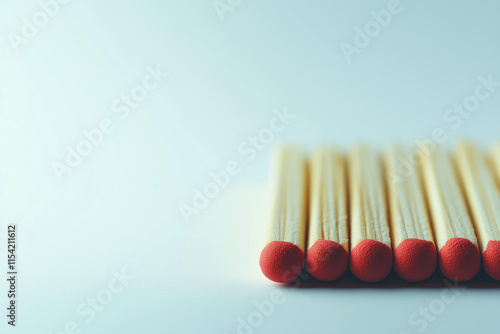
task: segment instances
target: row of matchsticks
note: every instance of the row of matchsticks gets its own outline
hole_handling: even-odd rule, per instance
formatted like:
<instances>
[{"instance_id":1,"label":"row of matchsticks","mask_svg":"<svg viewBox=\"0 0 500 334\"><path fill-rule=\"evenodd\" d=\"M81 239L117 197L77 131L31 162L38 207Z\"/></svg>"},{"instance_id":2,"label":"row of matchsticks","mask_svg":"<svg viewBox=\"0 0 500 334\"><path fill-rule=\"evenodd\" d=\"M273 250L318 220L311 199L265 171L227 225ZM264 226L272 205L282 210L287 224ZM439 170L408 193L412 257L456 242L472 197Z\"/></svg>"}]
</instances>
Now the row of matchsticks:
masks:
<instances>
[{"instance_id":1,"label":"row of matchsticks","mask_svg":"<svg viewBox=\"0 0 500 334\"><path fill-rule=\"evenodd\" d=\"M479 271L482 263L487 274L496 280L500 279L500 144L487 154L470 143L461 143L451 151L438 147L433 150L416 150L400 145L390 146L382 155L364 146L357 146L346 154L331 148L319 148L309 157L299 148L292 146L282 146L275 151L274 202L267 243L260 256L260 266L264 275L272 281L284 283L296 279L305 267L311 276L321 281L332 281L343 275L348 266L355 276L364 282L378 282L388 276L393 267L400 277L411 282L422 282L435 272L437 266L448 279L460 282L472 279Z\"/></svg>"}]
</instances>

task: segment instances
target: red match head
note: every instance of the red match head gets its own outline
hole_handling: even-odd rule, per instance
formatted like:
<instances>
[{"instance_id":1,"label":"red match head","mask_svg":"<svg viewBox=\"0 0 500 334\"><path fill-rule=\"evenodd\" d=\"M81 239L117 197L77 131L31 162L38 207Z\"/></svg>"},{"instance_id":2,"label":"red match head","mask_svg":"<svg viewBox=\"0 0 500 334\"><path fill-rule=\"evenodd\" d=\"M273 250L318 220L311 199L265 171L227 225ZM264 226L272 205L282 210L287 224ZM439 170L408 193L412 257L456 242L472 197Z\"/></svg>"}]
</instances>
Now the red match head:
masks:
<instances>
[{"instance_id":1,"label":"red match head","mask_svg":"<svg viewBox=\"0 0 500 334\"><path fill-rule=\"evenodd\" d=\"M483 252L483 263L486 273L491 277L496 280L500 280L500 241L489 241L487 245L486 251Z\"/></svg>"},{"instance_id":2,"label":"red match head","mask_svg":"<svg viewBox=\"0 0 500 334\"><path fill-rule=\"evenodd\" d=\"M429 241L412 238L402 241L394 250L394 264L396 273L405 280L411 282L419 282L426 279L435 271L437 264L437 252L434 243Z\"/></svg>"},{"instance_id":3,"label":"red match head","mask_svg":"<svg viewBox=\"0 0 500 334\"><path fill-rule=\"evenodd\" d=\"M463 238L453 238L448 240L439 252L439 263L441 271L448 279L459 282L470 280L478 273L481 265L481 256L478 249L470 240Z\"/></svg>"},{"instance_id":4,"label":"red match head","mask_svg":"<svg viewBox=\"0 0 500 334\"><path fill-rule=\"evenodd\" d=\"M377 282L382 280L388 276L392 267L392 252L390 247L378 241L367 239L357 244L351 252L350 263L350 268L353 274L362 281L369 282Z\"/></svg>"},{"instance_id":5,"label":"red match head","mask_svg":"<svg viewBox=\"0 0 500 334\"><path fill-rule=\"evenodd\" d=\"M315 278L322 281L329 281L337 279L346 271L348 263L348 254L344 248L336 242L327 240L317 240L311 248L307 251L306 260L306 265L309 273Z\"/></svg>"},{"instance_id":6,"label":"red match head","mask_svg":"<svg viewBox=\"0 0 500 334\"><path fill-rule=\"evenodd\" d=\"M293 243L282 241L272 241L261 252L259 264L264 275L269 279L275 282L282 283L288 282L298 277L302 270L304 262L304 252Z\"/></svg>"}]
</instances>

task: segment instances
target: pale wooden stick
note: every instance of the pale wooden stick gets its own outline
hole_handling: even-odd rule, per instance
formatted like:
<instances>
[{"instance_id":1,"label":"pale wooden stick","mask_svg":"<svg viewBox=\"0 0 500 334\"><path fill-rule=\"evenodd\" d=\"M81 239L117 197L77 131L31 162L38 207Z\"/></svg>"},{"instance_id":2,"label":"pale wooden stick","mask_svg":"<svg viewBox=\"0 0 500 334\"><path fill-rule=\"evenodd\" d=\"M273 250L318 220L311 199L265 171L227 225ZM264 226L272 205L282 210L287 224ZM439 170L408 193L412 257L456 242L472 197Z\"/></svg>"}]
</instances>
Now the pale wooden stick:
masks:
<instances>
[{"instance_id":1,"label":"pale wooden stick","mask_svg":"<svg viewBox=\"0 0 500 334\"><path fill-rule=\"evenodd\" d=\"M290 146L281 146L277 151L275 165L278 167L274 169L277 173L273 176L276 181L275 186L274 206L273 207L268 237L268 241L284 241L293 243L303 251L305 251L305 237L307 202L307 177L306 158L302 151L296 147Z\"/></svg>"},{"instance_id":2,"label":"pale wooden stick","mask_svg":"<svg viewBox=\"0 0 500 334\"><path fill-rule=\"evenodd\" d=\"M493 146L491 153L490 161L491 165L494 169L494 174L498 184L500 185L500 141Z\"/></svg>"},{"instance_id":3,"label":"pale wooden stick","mask_svg":"<svg viewBox=\"0 0 500 334\"><path fill-rule=\"evenodd\" d=\"M499 248L500 240L500 194L496 186L494 175L490 169L486 157L482 154L470 143L463 142L458 145L454 156L456 161L469 205L480 248L483 254L484 266L487 273L495 279L500 280L500 260L494 260L500 258Z\"/></svg>"},{"instance_id":4,"label":"pale wooden stick","mask_svg":"<svg viewBox=\"0 0 500 334\"><path fill-rule=\"evenodd\" d=\"M347 217L347 203L346 176L343 156L339 152L332 149L318 149L313 153L310 164L311 168L310 204L308 249L312 246L319 240L329 240L338 243L349 253L349 243Z\"/></svg>"},{"instance_id":5,"label":"pale wooden stick","mask_svg":"<svg viewBox=\"0 0 500 334\"><path fill-rule=\"evenodd\" d=\"M433 237L431 225L428 215L421 180L418 169L401 178L396 182L391 182L388 186L390 213L390 221L395 270L403 279L414 282L422 281L430 276L435 270L437 263L437 255ZM406 161L413 154L409 147L393 144L387 150L385 156L385 171L387 175L400 175L402 161Z\"/></svg>"},{"instance_id":6,"label":"pale wooden stick","mask_svg":"<svg viewBox=\"0 0 500 334\"><path fill-rule=\"evenodd\" d=\"M306 261L308 269L312 276L318 279L326 281L337 279L345 272L348 262L349 246L347 212L347 197L345 164L342 155L334 149L324 148L315 150L312 156L311 163L310 183L309 230Z\"/></svg>"},{"instance_id":7,"label":"pale wooden stick","mask_svg":"<svg viewBox=\"0 0 500 334\"><path fill-rule=\"evenodd\" d=\"M389 192L389 200L391 216L391 233L393 248L397 248L404 240L411 238L428 241L434 243L431 225L427 212L423 190L418 170L408 176L401 178L401 181L395 182L388 186ZM395 145L391 145L386 152L385 159L386 173L398 173L398 167L400 164L400 159L410 157L411 151L407 147Z\"/></svg>"},{"instance_id":8,"label":"pale wooden stick","mask_svg":"<svg viewBox=\"0 0 500 334\"><path fill-rule=\"evenodd\" d=\"M477 235L480 248L484 252L489 241L500 241L500 195L497 191L494 178L487 166L486 157L480 154L476 148L469 143L462 143L456 147L455 157L464 187L466 196L470 205L470 209L476 230Z\"/></svg>"},{"instance_id":9,"label":"pale wooden stick","mask_svg":"<svg viewBox=\"0 0 500 334\"><path fill-rule=\"evenodd\" d=\"M275 188L274 201L267 239L268 243L261 254L260 263L263 273L270 279L277 282L287 282L297 277L300 273L300 269L303 265L305 255L307 196L308 186L307 163L305 155L299 148L291 146L282 146L277 149L275 157L274 190Z\"/></svg>"},{"instance_id":10,"label":"pale wooden stick","mask_svg":"<svg viewBox=\"0 0 500 334\"><path fill-rule=\"evenodd\" d=\"M366 147L359 146L350 152L349 160L351 211L351 249L357 246L359 242L368 239L379 241L391 248L391 243L390 232L388 222L380 161L375 152L372 151Z\"/></svg>"},{"instance_id":11,"label":"pale wooden stick","mask_svg":"<svg viewBox=\"0 0 500 334\"><path fill-rule=\"evenodd\" d=\"M380 281L388 275L392 267L391 239L387 213L385 194L381 168L381 162L376 153L363 146L358 146L349 153L349 164L351 223L350 229L351 249L350 267L353 273L362 280L370 282Z\"/></svg>"},{"instance_id":12,"label":"pale wooden stick","mask_svg":"<svg viewBox=\"0 0 500 334\"><path fill-rule=\"evenodd\" d=\"M467 205L450 155L442 148L438 147L435 152L427 155L423 164L423 172L427 196L430 208L433 229L439 254L439 261L441 272L450 279L460 281L465 281L475 277L480 267L481 261L473 225L467 210Z\"/></svg>"}]
</instances>

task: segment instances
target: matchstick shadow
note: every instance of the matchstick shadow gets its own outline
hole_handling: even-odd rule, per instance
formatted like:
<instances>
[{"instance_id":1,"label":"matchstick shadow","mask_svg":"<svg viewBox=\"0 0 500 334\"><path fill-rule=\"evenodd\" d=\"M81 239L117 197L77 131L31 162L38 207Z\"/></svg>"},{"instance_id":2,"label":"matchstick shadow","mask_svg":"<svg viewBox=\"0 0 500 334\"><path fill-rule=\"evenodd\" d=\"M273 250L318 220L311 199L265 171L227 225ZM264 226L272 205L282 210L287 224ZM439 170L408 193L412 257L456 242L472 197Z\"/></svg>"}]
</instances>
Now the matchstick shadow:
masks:
<instances>
[{"instance_id":1,"label":"matchstick shadow","mask_svg":"<svg viewBox=\"0 0 500 334\"><path fill-rule=\"evenodd\" d=\"M363 282L358 279L348 270L340 279L330 282L323 282L313 278L303 279L281 285L285 288L312 289L441 289L446 288L454 283L447 279L437 270L430 278L422 282L416 283L408 282L402 279L393 271L387 278L380 282L376 283L369 283ZM485 273L483 268L474 279L469 281L458 283L461 286L467 287L467 289L500 289L500 282L494 280Z\"/></svg>"}]
</instances>

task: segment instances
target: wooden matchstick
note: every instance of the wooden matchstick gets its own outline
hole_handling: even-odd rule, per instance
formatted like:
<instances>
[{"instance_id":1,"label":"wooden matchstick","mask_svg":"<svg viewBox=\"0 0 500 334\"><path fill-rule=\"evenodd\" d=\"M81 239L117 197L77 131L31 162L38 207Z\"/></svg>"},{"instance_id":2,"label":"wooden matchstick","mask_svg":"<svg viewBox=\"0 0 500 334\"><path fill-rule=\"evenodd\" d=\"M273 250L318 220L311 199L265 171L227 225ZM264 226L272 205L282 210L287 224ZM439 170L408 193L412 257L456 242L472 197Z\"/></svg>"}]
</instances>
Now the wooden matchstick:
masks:
<instances>
[{"instance_id":1,"label":"wooden matchstick","mask_svg":"<svg viewBox=\"0 0 500 334\"><path fill-rule=\"evenodd\" d=\"M348 160L349 167L348 171L349 175L350 207L351 216L350 237L351 245L350 268L354 275L364 282L377 282L382 280L390 273L392 266L392 257L390 231L388 222L383 179L380 160L376 153L365 147L359 146L350 152Z\"/></svg>"},{"instance_id":2,"label":"wooden matchstick","mask_svg":"<svg viewBox=\"0 0 500 334\"><path fill-rule=\"evenodd\" d=\"M349 251L347 208L347 197L345 163L342 155L334 149L325 148L314 151L310 164L310 185L309 224L308 243L306 255L306 265L309 273L318 280L329 281L339 278L346 270L348 265Z\"/></svg>"},{"instance_id":3,"label":"wooden matchstick","mask_svg":"<svg viewBox=\"0 0 500 334\"><path fill-rule=\"evenodd\" d=\"M487 157L481 153L472 144L463 142L458 145L454 155L468 203L483 259L483 265L487 274L496 280L500 280L500 194L498 190L492 166L487 165L492 161L487 161ZM498 167L494 169L498 171Z\"/></svg>"},{"instance_id":4,"label":"wooden matchstick","mask_svg":"<svg viewBox=\"0 0 500 334\"><path fill-rule=\"evenodd\" d=\"M402 278L411 282L417 282L425 280L435 271L437 264L437 253L434 241L430 222L427 211L421 180L418 169L399 177L397 181L388 183L388 192L392 245L394 252L394 265L396 273ZM401 174L402 161L410 156L412 152L407 146L391 145L386 152L384 161L386 175L397 175Z\"/></svg>"},{"instance_id":5,"label":"wooden matchstick","mask_svg":"<svg viewBox=\"0 0 500 334\"><path fill-rule=\"evenodd\" d=\"M292 280L298 277L303 269L305 256L307 195L307 162L304 154L300 149L290 146L280 146L277 151L275 157L275 187L274 202L268 235L268 243L262 251L259 262L263 274L272 281L284 283Z\"/></svg>"},{"instance_id":6,"label":"wooden matchstick","mask_svg":"<svg viewBox=\"0 0 500 334\"><path fill-rule=\"evenodd\" d=\"M467 204L461 190L456 169L452 162L451 156L442 147L437 147L435 151L426 155L423 164L423 178L430 209L433 230L438 250L440 271L449 279L460 282L472 279L480 269L481 258L474 229L467 208Z\"/></svg>"}]
</instances>

